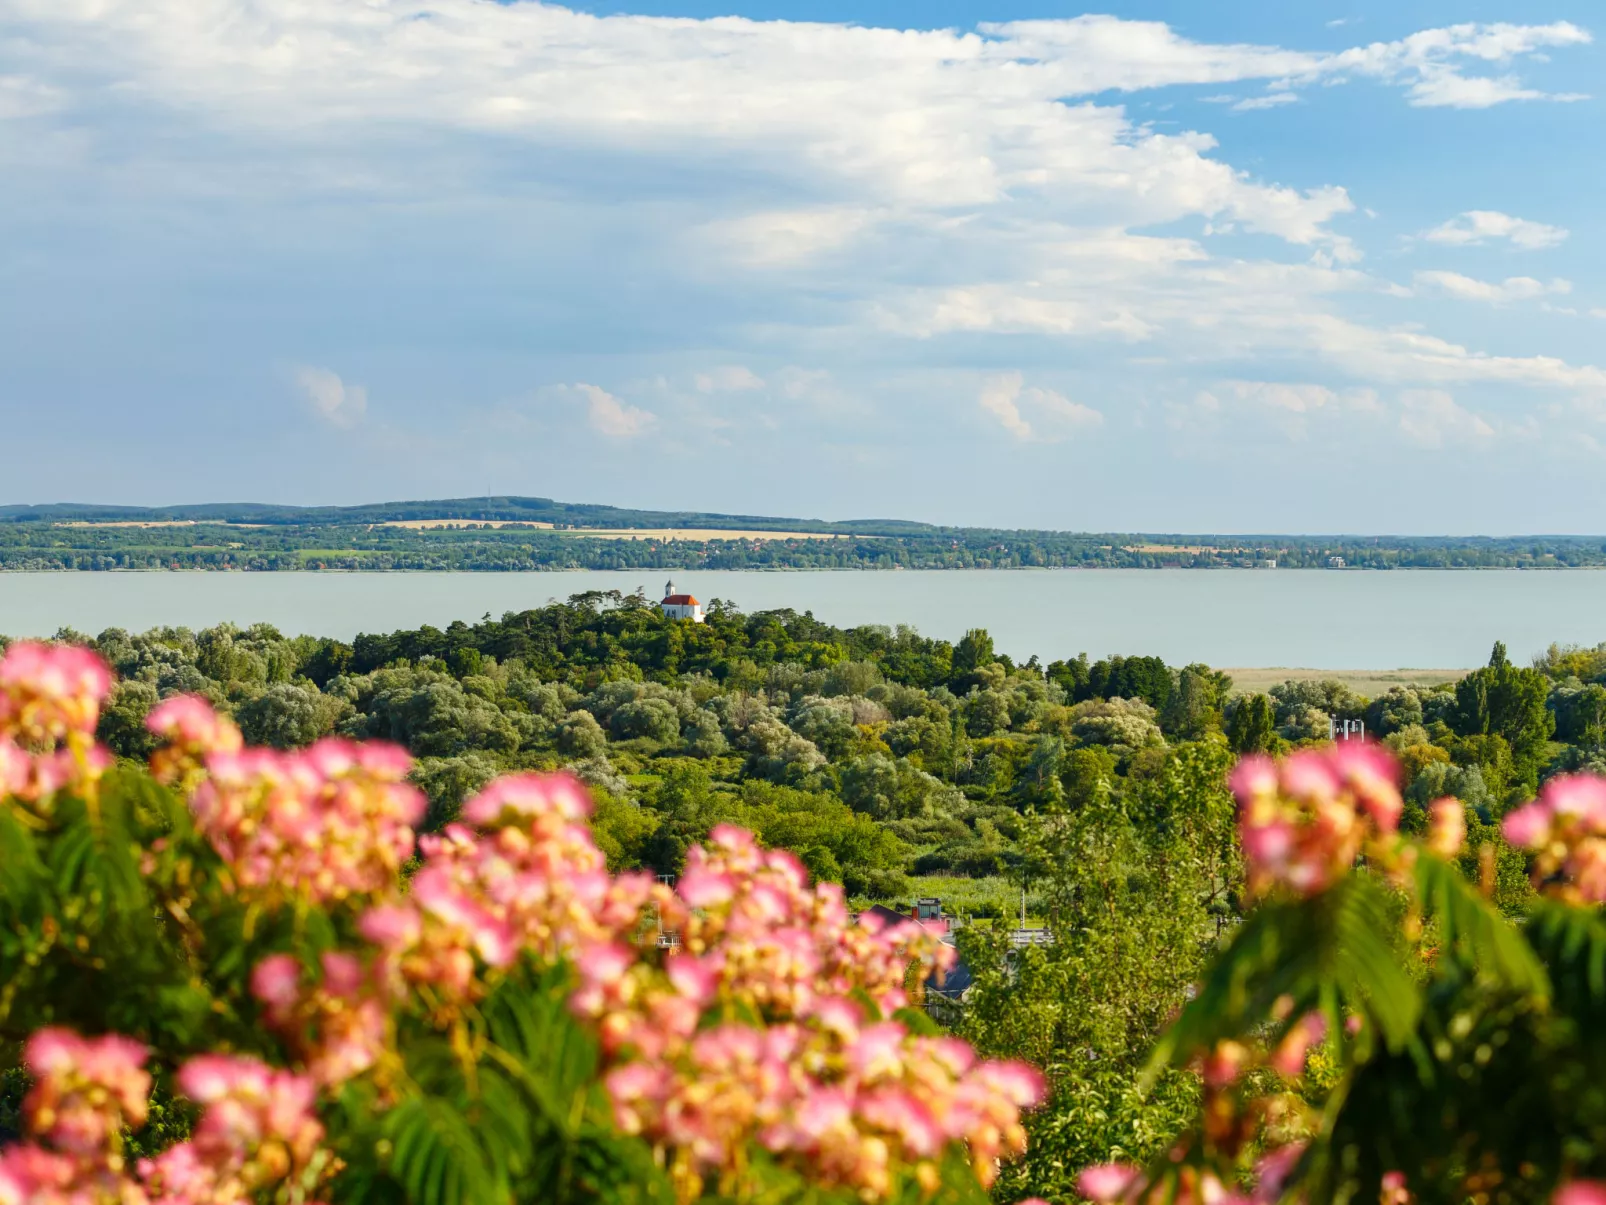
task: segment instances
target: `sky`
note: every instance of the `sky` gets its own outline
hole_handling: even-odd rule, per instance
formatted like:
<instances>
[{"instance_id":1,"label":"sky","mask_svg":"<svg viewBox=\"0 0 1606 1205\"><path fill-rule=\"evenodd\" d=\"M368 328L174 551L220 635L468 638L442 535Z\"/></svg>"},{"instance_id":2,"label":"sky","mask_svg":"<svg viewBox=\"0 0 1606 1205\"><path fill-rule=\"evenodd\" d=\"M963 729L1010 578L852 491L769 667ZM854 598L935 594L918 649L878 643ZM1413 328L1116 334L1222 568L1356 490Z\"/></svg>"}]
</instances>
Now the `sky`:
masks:
<instances>
[{"instance_id":1,"label":"sky","mask_svg":"<svg viewBox=\"0 0 1606 1205\"><path fill-rule=\"evenodd\" d=\"M335 503L512 493L627 506L827 518L892 517L971 525L1150 532L1606 533L1606 12L1596 0L1232 0L1103 4L1093 12L1044 0L651 0L592 8L471 0L0 0L0 501Z\"/></svg>"}]
</instances>

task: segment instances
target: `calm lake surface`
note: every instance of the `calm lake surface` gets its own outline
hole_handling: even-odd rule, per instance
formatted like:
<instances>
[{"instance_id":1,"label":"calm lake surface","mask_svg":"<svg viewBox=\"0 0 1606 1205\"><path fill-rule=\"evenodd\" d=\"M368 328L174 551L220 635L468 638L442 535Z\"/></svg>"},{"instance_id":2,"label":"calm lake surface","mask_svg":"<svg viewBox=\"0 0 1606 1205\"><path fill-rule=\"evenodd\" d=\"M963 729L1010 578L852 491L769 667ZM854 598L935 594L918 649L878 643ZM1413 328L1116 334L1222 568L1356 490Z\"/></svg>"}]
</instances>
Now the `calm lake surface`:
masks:
<instances>
[{"instance_id":1,"label":"calm lake surface","mask_svg":"<svg viewBox=\"0 0 1606 1205\"><path fill-rule=\"evenodd\" d=\"M678 590L734 602L746 612L788 606L838 625L908 623L927 635L956 640L969 627L986 627L1000 650L1022 658L1035 652L1046 661L1079 653L1154 653L1173 663L1366 669L1471 667L1485 662L1493 640L1505 640L1514 658L1526 659L1553 641L1593 644L1606 641L1606 571L1370 571L1026 570L922 572L704 572L673 575ZM659 598L663 571L537 573L0 573L0 632L13 636L47 636L64 626L95 634L113 625L135 631L162 625L269 622L287 633L343 637L524 610L586 590L644 590Z\"/></svg>"}]
</instances>

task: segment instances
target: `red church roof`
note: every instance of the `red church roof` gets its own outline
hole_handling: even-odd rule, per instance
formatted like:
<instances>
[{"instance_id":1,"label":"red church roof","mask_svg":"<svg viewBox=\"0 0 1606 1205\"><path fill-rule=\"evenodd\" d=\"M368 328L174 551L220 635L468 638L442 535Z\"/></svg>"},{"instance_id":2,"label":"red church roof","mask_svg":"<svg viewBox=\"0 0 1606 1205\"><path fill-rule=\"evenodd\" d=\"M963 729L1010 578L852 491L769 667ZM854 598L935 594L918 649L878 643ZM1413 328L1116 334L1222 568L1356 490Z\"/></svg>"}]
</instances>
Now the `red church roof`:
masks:
<instances>
[{"instance_id":1,"label":"red church roof","mask_svg":"<svg viewBox=\"0 0 1606 1205\"><path fill-rule=\"evenodd\" d=\"M687 594L674 594L663 598L661 605L696 606L701 606L700 602L694 596Z\"/></svg>"}]
</instances>

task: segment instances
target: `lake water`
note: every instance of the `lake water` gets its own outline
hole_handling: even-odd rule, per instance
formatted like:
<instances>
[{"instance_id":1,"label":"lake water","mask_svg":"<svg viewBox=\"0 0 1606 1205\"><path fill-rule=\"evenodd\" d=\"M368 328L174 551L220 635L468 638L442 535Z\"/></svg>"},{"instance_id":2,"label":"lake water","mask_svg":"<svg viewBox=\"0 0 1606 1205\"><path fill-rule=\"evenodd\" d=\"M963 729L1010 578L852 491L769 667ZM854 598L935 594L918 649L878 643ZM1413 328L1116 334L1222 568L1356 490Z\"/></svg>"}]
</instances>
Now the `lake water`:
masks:
<instances>
[{"instance_id":1,"label":"lake water","mask_svg":"<svg viewBox=\"0 0 1606 1205\"><path fill-rule=\"evenodd\" d=\"M1552 642L1595 644L1606 640L1606 571L1373 571L1025 570L922 572L709 572L674 574L677 589L734 602L746 612L788 606L838 625L910 623L927 635L957 640L970 627L987 627L1000 650L1021 658L1035 652L1046 661L1082 652L1155 654L1174 664L1199 660L1217 666L1279 666L1341 669L1458 668L1483 664L1497 638L1523 661ZM529 609L586 590L645 590L657 598L663 576L635 571L540 573L0 573L0 633L45 636L64 626L95 634L111 625L136 630L162 625L269 622L286 633L343 637Z\"/></svg>"}]
</instances>

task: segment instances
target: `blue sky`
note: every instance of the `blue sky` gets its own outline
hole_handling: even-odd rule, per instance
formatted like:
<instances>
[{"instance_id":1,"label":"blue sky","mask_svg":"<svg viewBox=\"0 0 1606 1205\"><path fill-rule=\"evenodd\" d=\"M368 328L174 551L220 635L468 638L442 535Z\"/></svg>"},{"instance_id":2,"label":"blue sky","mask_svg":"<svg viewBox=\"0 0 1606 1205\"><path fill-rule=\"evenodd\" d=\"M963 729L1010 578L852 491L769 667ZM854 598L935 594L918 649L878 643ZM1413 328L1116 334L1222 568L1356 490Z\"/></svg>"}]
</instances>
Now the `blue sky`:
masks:
<instances>
[{"instance_id":1,"label":"blue sky","mask_svg":"<svg viewBox=\"0 0 1606 1205\"><path fill-rule=\"evenodd\" d=\"M841 0L727 4L689 0L577 9L468 0L0 0L0 438L7 448L0 500L352 502L496 492L632 505L828 517L893 516L972 524L1167 531L1606 532L1606 137L1598 3L1148 3L1080 7Z\"/></svg>"}]
</instances>

